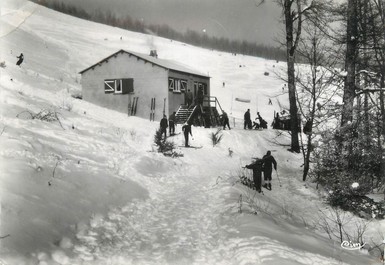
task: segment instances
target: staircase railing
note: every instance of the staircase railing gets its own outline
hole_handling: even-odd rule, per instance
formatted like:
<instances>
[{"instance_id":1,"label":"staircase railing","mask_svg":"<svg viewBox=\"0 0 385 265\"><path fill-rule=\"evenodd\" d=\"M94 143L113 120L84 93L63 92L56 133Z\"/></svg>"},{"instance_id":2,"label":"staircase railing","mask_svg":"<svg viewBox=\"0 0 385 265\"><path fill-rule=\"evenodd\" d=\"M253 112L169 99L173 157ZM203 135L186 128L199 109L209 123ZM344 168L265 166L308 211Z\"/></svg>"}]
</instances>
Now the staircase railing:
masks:
<instances>
[{"instance_id":1,"label":"staircase railing","mask_svg":"<svg viewBox=\"0 0 385 265\"><path fill-rule=\"evenodd\" d=\"M204 105L206 108L208 107L209 114L210 120L211 125L216 126L217 126L221 125L220 118L220 117L224 111L223 110L216 96L205 96L204 101Z\"/></svg>"},{"instance_id":2,"label":"staircase railing","mask_svg":"<svg viewBox=\"0 0 385 265\"><path fill-rule=\"evenodd\" d=\"M217 98L218 97L212 96L205 96L204 99L204 106L213 107L217 108L217 105L223 114L223 110ZM215 105L212 105L213 104Z\"/></svg>"},{"instance_id":3,"label":"staircase railing","mask_svg":"<svg viewBox=\"0 0 385 265\"><path fill-rule=\"evenodd\" d=\"M186 121L186 123L189 123L190 120L193 116L196 110L197 106L194 106L193 110L192 111Z\"/></svg>"}]
</instances>

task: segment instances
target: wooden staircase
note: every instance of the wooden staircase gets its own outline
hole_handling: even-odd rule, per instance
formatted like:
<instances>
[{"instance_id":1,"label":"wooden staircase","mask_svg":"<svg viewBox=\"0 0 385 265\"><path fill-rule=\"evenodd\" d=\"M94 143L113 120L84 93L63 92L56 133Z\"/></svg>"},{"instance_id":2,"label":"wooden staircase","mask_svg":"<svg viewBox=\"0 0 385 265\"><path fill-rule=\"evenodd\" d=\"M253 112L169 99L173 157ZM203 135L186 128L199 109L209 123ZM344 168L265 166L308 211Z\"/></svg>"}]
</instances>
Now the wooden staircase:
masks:
<instances>
[{"instance_id":1,"label":"wooden staircase","mask_svg":"<svg viewBox=\"0 0 385 265\"><path fill-rule=\"evenodd\" d=\"M176 118L176 123L178 124L182 124L187 123L187 122L192 116L192 115L196 109L196 106L193 106L195 107L189 109L186 105L181 105L177 111L175 116Z\"/></svg>"},{"instance_id":2,"label":"wooden staircase","mask_svg":"<svg viewBox=\"0 0 385 265\"><path fill-rule=\"evenodd\" d=\"M207 110L206 112L207 112L210 118L210 122L212 127L221 126L221 124L222 124L220 115L215 107L210 106Z\"/></svg>"}]
</instances>

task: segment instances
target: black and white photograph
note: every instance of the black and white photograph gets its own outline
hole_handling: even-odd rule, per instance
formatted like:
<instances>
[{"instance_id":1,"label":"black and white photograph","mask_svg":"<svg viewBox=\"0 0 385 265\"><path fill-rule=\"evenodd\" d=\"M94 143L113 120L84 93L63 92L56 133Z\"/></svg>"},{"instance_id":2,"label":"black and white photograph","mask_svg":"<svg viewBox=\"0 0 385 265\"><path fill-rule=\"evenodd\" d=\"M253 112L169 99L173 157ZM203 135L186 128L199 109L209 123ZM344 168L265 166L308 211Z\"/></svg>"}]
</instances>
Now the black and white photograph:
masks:
<instances>
[{"instance_id":1,"label":"black and white photograph","mask_svg":"<svg viewBox=\"0 0 385 265\"><path fill-rule=\"evenodd\" d=\"M0 0L0 265L376 265L384 264L385 238L385 0Z\"/></svg>"}]
</instances>

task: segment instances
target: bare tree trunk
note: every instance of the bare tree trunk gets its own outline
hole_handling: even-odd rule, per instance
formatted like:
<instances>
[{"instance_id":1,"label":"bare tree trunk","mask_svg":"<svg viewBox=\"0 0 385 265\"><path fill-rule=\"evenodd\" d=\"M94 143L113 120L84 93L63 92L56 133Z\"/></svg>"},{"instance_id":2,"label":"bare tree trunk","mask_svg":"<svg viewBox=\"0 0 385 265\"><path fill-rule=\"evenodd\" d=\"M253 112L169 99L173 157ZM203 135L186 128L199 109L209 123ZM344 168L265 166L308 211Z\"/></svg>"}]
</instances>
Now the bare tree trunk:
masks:
<instances>
[{"instance_id":1,"label":"bare tree trunk","mask_svg":"<svg viewBox=\"0 0 385 265\"><path fill-rule=\"evenodd\" d=\"M385 90L384 92L385 86L385 67L383 64L382 70L382 74L380 82L380 105L382 120L382 125L381 123L382 129L382 134L384 137L385 139L385 109L384 96Z\"/></svg>"},{"instance_id":2,"label":"bare tree trunk","mask_svg":"<svg viewBox=\"0 0 385 265\"><path fill-rule=\"evenodd\" d=\"M385 138L385 104L384 100L385 79L385 52L384 54L385 46L383 42L385 38L385 34L384 30L385 24L385 9L383 0L373 0L374 5L370 5L370 10L372 15L376 14L373 9L373 6L376 8L376 13L378 16L378 20L372 20L371 22L374 29L373 39L374 45L380 48L375 50L375 55L376 61L379 67L380 76L380 80L379 84L380 92L379 98L380 102L380 120L378 125L382 136L378 141L380 153L380 158L384 157L384 151L385 151L383 147ZM385 186L385 163L384 159L381 159L380 166L380 172L383 177L382 181L382 185ZM381 30L377 32L376 27L378 24ZM385 198L385 188L384 190L384 200Z\"/></svg>"},{"instance_id":3,"label":"bare tree trunk","mask_svg":"<svg viewBox=\"0 0 385 265\"><path fill-rule=\"evenodd\" d=\"M357 12L357 2L360 0L348 0L347 21L347 37L346 41L347 45L345 59L345 63L346 77L344 85L343 106L342 113L341 126L343 126L349 122L353 121L353 111L355 92L355 84L356 64L358 37Z\"/></svg>"},{"instance_id":4,"label":"bare tree trunk","mask_svg":"<svg viewBox=\"0 0 385 265\"><path fill-rule=\"evenodd\" d=\"M291 128L291 151L299 153L298 152L300 151L299 140L298 136L299 130L298 110L296 102L296 96L295 89L296 91L294 74L295 76L294 69L294 60L289 59L288 64L288 86L289 98L290 106Z\"/></svg>"},{"instance_id":5,"label":"bare tree trunk","mask_svg":"<svg viewBox=\"0 0 385 265\"><path fill-rule=\"evenodd\" d=\"M364 96L364 128L365 140L365 144L366 148L369 148L370 144L370 134L369 109L369 104L368 93L365 93Z\"/></svg>"},{"instance_id":6,"label":"bare tree trunk","mask_svg":"<svg viewBox=\"0 0 385 265\"><path fill-rule=\"evenodd\" d=\"M298 112L296 96L295 73L294 62L295 64L295 57L296 43L299 39L301 26L301 20L300 13L298 13L298 23L296 35L296 40L294 40L294 20L292 8L293 0L285 0L284 6L286 37L287 63L288 84L289 100L290 106L291 128L291 151L299 153L300 151L299 140L298 135L299 131L298 129L299 127ZM297 0L297 4L300 8L299 0Z\"/></svg>"},{"instance_id":7,"label":"bare tree trunk","mask_svg":"<svg viewBox=\"0 0 385 265\"><path fill-rule=\"evenodd\" d=\"M384 148L381 146L384 144L385 136L385 115L384 96L384 90L383 92L385 85L385 67L383 64L382 67L382 74L380 82L380 111L382 121L381 125L380 123L382 135L382 141L383 142L379 141L380 145L380 156L382 159L380 165L380 171L383 177L383 183L385 183L385 162L383 158L384 156ZM385 198L385 188L384 190L384 200Z\"/></svg>"},{"instance_id":8,"label":"bare tree trunk","mask_svg":"<svg viewBox=\"0 0 385 265\"><path fill-rule=\"evenodd\" d=\"M363 64L360 68L364 70L369 68L369 61L367 52L368 46L369 48L368 41L367 31L368 29L368 18L369 14L368 9L368 2L363 0L362 5L363 5L360 10L361 23L362 33L362 38L364 50L363 53ZM370 129L369 104L368 93L364 93L364 134L365 138L364 140L365 148L368 149L370 145ZM364 75L363 77L364 79L360 82L362 82L365 89L368 84L368 77Z\"/></svg>"},{"instance_id":9,"label":"bare tree trunk","mask_svg":"<svg viewBox=\"0 0 385 265\"><path fill-rule=\"evenodd\" d=\"M303 177L303 181L306 181L307 176L309 172L310 166L310 157L312 150L312 137L313 136L309 135L307 137L307 147L305 155L304 164Z\"/></svg>"},{"instance_id":10,"label":"bare tree trunk","mask_svg":"<svg viewBox=\"0 0 385 265\"><path fill-rule=\"evenodd\" d=\"M312 88L311 93L312 103L310 109L310 115L309 119L310 125L309 127L312 129L314 121L316 109L316 103L317 99L316 95L317 83L317 70L319 62L318 59L319 54L318 56L317 38L315 36L312 40L312 50L313 50L311 66L312 64ZM307 138L307 147L304 162L303 181L307 181L306 180L310 167L310 158L312 150L312 131L314 130L311 130Z\"/></svg>"}]
</instances>

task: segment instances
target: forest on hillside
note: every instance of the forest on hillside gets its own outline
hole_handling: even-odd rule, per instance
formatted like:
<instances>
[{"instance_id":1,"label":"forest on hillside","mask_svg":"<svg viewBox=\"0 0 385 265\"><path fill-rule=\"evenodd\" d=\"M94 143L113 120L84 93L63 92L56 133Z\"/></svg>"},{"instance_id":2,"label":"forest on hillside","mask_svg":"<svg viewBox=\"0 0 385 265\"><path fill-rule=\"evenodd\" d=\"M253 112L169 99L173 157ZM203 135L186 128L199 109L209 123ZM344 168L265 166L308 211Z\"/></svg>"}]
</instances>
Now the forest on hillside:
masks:
<instances>
[{"instance_id":1,"label":"forest on hillside","mask_svg":"<svg viewBox=\"0 0 385 265\"><path fill-rule=\"evenodd\" d=\"M63 13L80 18L132 31L141 33L150 34L178 41L205 48L218 50L226 52L260 57L273 60L286 61L286 54L284 50L276 47L272 47L247 41L231 40L227 38L210 37L205 34L191 30L182 33L175 30L170 26L165 24L160 25L146 24L141 21L142 20L132 19L128 14L124 17L119 17L109 11L104 11L98 10L95 12L90 13L85 10L75 6L61 2L56 2L44 0L31 0L36 3L57 11Z\"/></svg>"}]
</instances>

